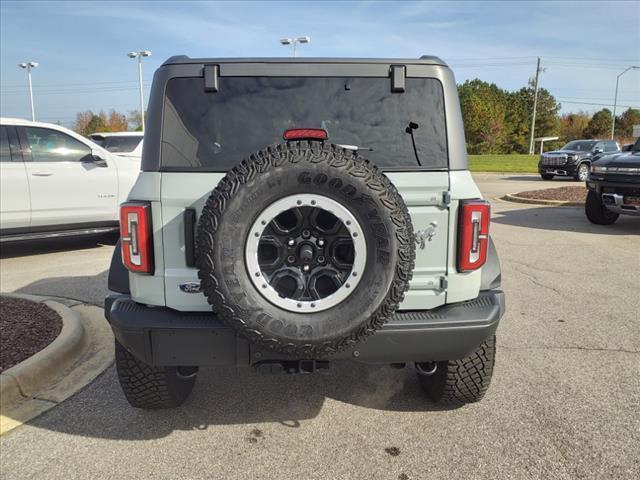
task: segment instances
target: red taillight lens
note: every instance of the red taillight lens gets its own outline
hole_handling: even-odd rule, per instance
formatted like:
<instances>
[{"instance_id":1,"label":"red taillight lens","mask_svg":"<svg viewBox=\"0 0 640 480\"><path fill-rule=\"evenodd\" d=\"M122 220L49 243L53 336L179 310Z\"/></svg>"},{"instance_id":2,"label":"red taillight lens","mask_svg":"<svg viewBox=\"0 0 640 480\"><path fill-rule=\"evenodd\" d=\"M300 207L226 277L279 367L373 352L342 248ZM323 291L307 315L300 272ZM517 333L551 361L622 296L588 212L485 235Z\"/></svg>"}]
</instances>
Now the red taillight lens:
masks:
<instances>
[{"instance_id":1,"label":"red taillight lens","mask_svg":"<svg viewBox=\"0 0 640 480\"><path fill-rule=\"evenodd\" d=\"M475 270L481 267L486 262L489 239L490 209L490 204L482 200L467 200L460 202L459 213L459 227L457 268L459 272L463 272Z\"/></svg>"},{"instance_id":2,"label":"red taillight lens","mask_svg":"<svg viewBox=\"0 0 640 480\"><path fill-rule=\"evenodd\" d=\"M151 274L154 270L152 237L151 218L151 204L144 202L131 202L122 204L120 208L120 231L121 239L122 259L125 266L131 272Z\"/></svg>"},{"instance_id":3,"label":"red taillight lens","mask_svg":"<svg viewBox=\"0 0 640 480\"><path fill-rule=\"evenodd\" d=\"M290 129L285 131L283 135L284 140L314 139L321 140L326 140L328 137L327 131L323 129L304 129L299 128L295 129Z\"/></svg>"}]
</instances>

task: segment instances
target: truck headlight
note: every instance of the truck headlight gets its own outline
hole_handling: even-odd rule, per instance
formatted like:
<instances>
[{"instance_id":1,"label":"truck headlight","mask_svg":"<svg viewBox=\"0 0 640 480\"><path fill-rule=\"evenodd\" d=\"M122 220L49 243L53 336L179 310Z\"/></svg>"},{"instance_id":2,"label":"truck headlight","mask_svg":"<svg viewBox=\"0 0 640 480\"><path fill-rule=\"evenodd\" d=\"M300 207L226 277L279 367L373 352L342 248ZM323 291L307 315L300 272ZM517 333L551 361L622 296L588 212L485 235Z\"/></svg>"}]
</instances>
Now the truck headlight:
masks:
<instances>
[{"instance_id":1,"label":"truck headlight","mask_svg":"<svg viewBox=\"0 0 640 480\"><path fill-rule=\"evenodd\" d=\"M607 172L607 167L605 166L591 165L591 173L599 173L603 174Z\"/></svg>"}]
</instances>

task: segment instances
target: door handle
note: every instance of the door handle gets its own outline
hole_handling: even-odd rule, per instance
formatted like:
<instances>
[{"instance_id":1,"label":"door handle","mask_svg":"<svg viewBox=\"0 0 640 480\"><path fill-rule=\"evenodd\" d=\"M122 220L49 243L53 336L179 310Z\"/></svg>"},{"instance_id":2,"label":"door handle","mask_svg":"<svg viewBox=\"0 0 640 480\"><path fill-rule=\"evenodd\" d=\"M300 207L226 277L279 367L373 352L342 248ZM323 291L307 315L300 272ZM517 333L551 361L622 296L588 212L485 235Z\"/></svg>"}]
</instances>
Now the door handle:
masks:
<instances>
[{"instance_id":1,"label":"door handle","mask_svg":"<svg viewBox=\"0 0 640 480\"><path fill-rule=\"evenodd\" d=\"M42 176L40 177L52 176L54 172L50 171L37 171L32 173L33 176Z\"/></svg>"}]
</instances>

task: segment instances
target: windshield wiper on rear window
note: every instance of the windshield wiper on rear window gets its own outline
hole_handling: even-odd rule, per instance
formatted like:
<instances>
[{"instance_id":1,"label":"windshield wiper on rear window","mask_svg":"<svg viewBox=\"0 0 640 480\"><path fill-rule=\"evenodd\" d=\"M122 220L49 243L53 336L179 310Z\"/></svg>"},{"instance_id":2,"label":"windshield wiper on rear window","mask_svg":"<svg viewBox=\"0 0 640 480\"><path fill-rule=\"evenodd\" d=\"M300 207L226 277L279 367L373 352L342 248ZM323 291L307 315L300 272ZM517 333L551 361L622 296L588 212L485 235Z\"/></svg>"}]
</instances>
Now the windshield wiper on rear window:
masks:
<instances>
[{"instance_id":1,"label":"windshield wiper on rear window","mask_svg":"<svg viewBox=\"0 0 640 480\"><path fill-rule=\"evenodd\" d=\"M422 166L418 154L413 131L419 128L418 124L414 122L409 122L409 125L406 127L405 132L410 134L411 136L413 148L416 160L419 166Z\"/></svg>"}]
</instances>

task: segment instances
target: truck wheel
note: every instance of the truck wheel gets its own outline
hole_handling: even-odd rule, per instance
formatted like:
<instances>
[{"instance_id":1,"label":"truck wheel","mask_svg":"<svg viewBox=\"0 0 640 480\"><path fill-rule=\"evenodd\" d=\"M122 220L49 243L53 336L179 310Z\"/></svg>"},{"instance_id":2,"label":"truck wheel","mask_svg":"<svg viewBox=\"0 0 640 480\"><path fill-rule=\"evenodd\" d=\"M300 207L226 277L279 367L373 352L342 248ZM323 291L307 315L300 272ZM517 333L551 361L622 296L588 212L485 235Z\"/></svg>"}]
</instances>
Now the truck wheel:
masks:
<instances>
[{"instance_id":1,"label":"truck wheel","mask_svg":"<svg viewBox=\"0 0 640 480\"><path fill-rule=\"evenodd\" d=\"M378 168L352 151L320 141L298 141L270 147L251 156L230 171L213 191L202 211L197 230L197 265L202 289L215 312L249 341L261 347L305 358L320 358L351 347L380 328L394 312L403 298L413 271L415 255L415 242L408 210L396 188Z\"/></svg>"},{"instance_id":2,"label":"truck wheel","mask_svg":"<svg viewBox=\"0 0 640 480\"><path fill-rule=\"evenodd\" d=\"M115 353L116 365L119 381L126 398L130 405L137 408L150 409L173 408L181 405L189 395L193 388L197 373L197 367L153 367L142 362L128 351L116 340L115 345Z\"/></svg>"},{"instance_id":3,"label":"truck wheel","mask_svg":"<svg viewBox=\"0 0 640 480\"><path fill-rule=\"evenodd\" d=\"M589 164L585 163L581 163L578 167L574 178L578 181L586 182L588 178L589 174Z\"/></svg>"},{"instance_id":4,"label":"truck wheel","mask_svg":"<svg viewBox=\"0 0 640 480\"><path fill-rule=\"evenodd\" d=\"M480 345L477 350L464 359L438 362L430 365L418 364L419 379L422 387L430 399L438 404L450 406L458 406L479 401L484 395L490 384L495 360L495 335ZM433 370L434 365L436 369L432 374L424 374Z\"/></svg>"},{"instance_id":5,"label":"truck wheel","mask_svg":"<svg viewBox=\"0 0 640 480\"><path fill-rule=\"evenodd\" d=\"M600 195L597 193L592 191L588 191L585 203L585 212L588 219L591 223L602 225L609 225L614 223L620 215L607 209L602 203Z\"/></svg>"},{"instance_id":6,"label":"truck wheel","mask_svg":"<svg viewBox=\"0 0 640 480\"><path fill-rule=\"evenodd\" d=\"M554 177L554 175L552 174L541 174L541 178L544 180L552 180Z\"/></svg>"}]
</instances>

